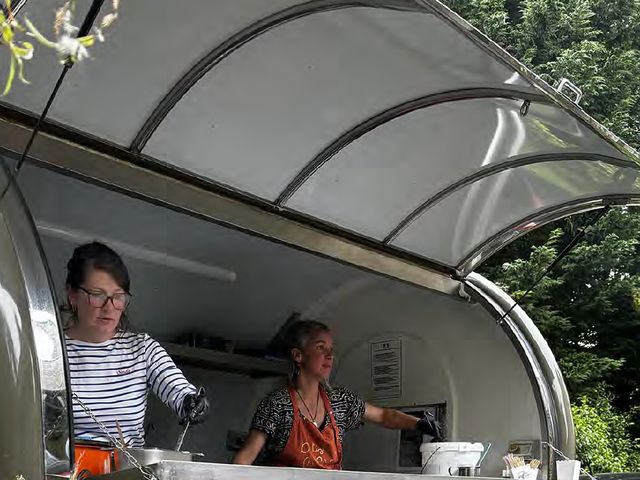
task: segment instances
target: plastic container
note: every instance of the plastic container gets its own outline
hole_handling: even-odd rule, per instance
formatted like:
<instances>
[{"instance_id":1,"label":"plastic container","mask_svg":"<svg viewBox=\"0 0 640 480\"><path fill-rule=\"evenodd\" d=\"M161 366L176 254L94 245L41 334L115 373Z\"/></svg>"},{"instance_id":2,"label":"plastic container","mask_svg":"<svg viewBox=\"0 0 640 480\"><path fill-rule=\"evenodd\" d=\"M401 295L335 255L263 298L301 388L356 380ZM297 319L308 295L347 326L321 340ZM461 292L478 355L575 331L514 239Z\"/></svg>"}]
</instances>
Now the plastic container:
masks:
<instances>
[{"instance_id":1,"label":"plastic container","mask_svg":"<svg viewBox=\"0 0 640 480\"><path fill-rule=\"evenodd\" d=\"M479 461L484 450L484 445L481 443L459 442L444 442L440 443L423 443L420 448L422 456L423 474L450 476L449 475L457 475L457 468L461 466L475 467Z\"/></svg>"},{"instance_id":2,"label":"plastic container","mask_svg":"<svg viewBox=\"0 0 640 480\"><path fill-rule=\"evenodd\" d=\"M581 465L581 461L564 460L556 461L557 477L558 480L578 480L580 475Z\"/></svg>"}]
</instances>

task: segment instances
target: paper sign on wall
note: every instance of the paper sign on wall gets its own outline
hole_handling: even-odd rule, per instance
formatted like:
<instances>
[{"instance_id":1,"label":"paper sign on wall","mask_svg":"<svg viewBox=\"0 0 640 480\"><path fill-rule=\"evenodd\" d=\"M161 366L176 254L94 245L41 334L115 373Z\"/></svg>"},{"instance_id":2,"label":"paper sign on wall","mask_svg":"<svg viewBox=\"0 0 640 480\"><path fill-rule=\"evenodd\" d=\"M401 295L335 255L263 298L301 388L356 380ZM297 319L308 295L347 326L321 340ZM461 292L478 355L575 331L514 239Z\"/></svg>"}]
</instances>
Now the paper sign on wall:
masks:
<instances>
[{"instance_id":1,"label":"paper sign on wall","mask_svg":"<svg viewBox=\"0 0 640 480\"><path fill-rule=\"evenodd\" d=\"M400 339L390 339L380 341L370 342L371 387L373 398L377 399L400 398L402 390L402 373L401 369L402 361L402 344Z\"/></svg>"}]
</instances>

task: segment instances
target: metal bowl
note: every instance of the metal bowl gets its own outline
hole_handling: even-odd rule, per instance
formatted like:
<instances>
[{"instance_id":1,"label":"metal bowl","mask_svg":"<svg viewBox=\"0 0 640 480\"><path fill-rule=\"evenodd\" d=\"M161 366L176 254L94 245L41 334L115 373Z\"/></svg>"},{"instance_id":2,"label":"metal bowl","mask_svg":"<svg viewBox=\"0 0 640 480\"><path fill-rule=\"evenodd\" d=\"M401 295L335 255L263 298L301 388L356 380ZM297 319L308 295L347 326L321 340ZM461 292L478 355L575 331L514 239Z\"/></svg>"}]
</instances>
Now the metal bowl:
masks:
<instances>
[{"instance_id":1,"label":"metal bowl","mask_svg":"<svg viewBox=\"0 0 640 480\"><path fill-rule=\"evenodd\" d=\"M155 448L127 448L128 453L136 459L140 465L149 465L157 463L161 461L195 461L195 457L203 456L202 454ZM124 453L118 451L118 465L117 470L123 470L130 469L135 467Z\"/></svg>"}]
</instances>

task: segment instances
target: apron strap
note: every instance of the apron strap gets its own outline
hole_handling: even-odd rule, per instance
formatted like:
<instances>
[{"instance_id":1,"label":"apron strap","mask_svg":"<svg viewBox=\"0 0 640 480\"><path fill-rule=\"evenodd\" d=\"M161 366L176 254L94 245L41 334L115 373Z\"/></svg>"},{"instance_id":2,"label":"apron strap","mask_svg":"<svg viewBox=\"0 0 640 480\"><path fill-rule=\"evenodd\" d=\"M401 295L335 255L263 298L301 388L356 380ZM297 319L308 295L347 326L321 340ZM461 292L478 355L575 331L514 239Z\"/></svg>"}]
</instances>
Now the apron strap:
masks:
<instances>
[{"instance_id":1,"label":"apron strap","mask_svg":"<svg viewBox=\"0 0 640 480\"><path fill-rule=\"evenodd\" d=\"M325 390L324 387L320 387L321 391L321 396L326 410L329 414L330 423L334 433L334 440L337 446L339 456L340 460L340 468L342 468L342 445L339 436L339 432L336 420L335 419L334 413L329 400L328 395Z\"/></svg>"},{"instance_id":2,"label":"apron strap","mask_svg":"<svg viewBox=\"0 0 640 480\"><path fill-rule=\"evenodd\" d=\"M297 396L296 393L295 389L290 386L289 385L288 389L292 404L293 408L293 418L294 422L299 419L299 408L296 396Z\"/></svg>"}]
</instances>

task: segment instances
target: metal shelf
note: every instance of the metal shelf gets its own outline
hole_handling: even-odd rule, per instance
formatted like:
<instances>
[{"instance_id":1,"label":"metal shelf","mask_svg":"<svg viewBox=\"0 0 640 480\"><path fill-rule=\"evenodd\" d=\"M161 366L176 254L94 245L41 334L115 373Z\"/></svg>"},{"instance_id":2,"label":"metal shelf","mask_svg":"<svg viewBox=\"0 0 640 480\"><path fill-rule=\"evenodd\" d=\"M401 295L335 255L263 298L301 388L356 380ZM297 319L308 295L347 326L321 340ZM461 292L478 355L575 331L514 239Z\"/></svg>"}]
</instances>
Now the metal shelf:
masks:
<instances>
[{"instance_id":1,"label":"metal shelf","mask_svg":"<svg viewBox=\"0 0 640 480\"><path fill-rule=\"evenodd\" d=\"M173 343L163 342L162 345L173 359L179 363L226 372L244 374L255 377L276 376L285 376L288 371L288 366L286 362L282 360L260 358L243 355L187 346Z\"/></svg>"}]
</instances>

